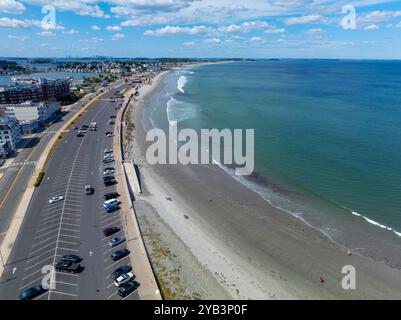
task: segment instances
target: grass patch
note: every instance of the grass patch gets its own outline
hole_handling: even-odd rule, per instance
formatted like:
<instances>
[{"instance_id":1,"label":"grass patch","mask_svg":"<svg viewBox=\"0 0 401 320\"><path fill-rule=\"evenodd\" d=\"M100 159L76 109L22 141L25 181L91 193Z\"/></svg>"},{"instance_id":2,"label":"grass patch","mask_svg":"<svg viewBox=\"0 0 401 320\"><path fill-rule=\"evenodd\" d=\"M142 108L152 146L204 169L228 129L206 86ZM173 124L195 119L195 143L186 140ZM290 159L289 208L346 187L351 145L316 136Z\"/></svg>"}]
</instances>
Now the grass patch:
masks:
<instances>
[{"instance_id":1,"label":"grass patch","mask_svg":"<svg viewBox=\"0 0 401 320\"><path fill-rule=\"evenodd\" d=\"M34 184L35 187L38 187L41 183L45 174L43 171L41 172L40 172Z\"/></svg>"}]
</instances>

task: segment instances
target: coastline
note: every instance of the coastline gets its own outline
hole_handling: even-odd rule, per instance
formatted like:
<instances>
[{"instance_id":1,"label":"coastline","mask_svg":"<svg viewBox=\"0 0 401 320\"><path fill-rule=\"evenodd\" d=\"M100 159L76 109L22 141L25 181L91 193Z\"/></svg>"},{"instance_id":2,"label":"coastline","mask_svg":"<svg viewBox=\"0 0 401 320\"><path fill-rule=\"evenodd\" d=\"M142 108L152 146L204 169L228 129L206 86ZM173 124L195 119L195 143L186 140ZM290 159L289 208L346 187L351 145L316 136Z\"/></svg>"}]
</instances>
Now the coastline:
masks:
<instances>
[{"instance_id":1,"label":"coastline","mask_svg":"<svg viewBox=\"0 0 401 320\"><path fill-rule=\"evenodd\" d=\"M400 270L393 269L381 262L375 262L357 255L348 256L346 251L319 232L287 213L270 205L257 194L239 183L217 166L149 166L144 160L143 155L147 145L141 123L142 111L148 99L161 87L160 76L152 86L144 89L141 93L142 102L137 103L133 111L133 120L135 128L134 139L130 156L139 165L144 189L144 193L138 197L139 210L144 217L151 208L187 246L199 262L209 271L232 298L253 299L328 299L332 298L353 299L373 299L388 298L393 299L401 297ZM354 265L357 271L357 290L342 290L341 285L341 270L344 265ZM168 201L165 197L170 197L173 201ZM324 278L324 283L320 282L320 277Z\"/></svg>"}]
</instances>

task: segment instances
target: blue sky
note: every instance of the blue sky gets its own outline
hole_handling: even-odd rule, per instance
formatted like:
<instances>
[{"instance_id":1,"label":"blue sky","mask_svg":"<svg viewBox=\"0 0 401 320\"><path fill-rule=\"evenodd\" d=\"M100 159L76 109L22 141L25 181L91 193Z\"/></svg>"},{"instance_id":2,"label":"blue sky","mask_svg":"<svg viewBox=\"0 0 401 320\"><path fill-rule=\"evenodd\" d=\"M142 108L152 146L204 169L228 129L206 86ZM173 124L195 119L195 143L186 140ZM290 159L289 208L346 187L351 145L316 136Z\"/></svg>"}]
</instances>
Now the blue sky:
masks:
<instances>
[{"instance_id":1,"label":"blue sky","mask_svg":"<svg viewBox=\"0 0 401 320\"><path fill-rule=\"evenodd\" d=\"M98 55L120 57L204 57L279 58L342 58L365 59L401 59L401 1L383 0L360 0L356 1L332 0L125 0L0 0L0 56L41 57L88 56ZM351 23L353 10L355 10L355 29ZM343 13L344 5L350 6ZM43 6L49 9L42 13Z\"/></svg>"}]
</instances>

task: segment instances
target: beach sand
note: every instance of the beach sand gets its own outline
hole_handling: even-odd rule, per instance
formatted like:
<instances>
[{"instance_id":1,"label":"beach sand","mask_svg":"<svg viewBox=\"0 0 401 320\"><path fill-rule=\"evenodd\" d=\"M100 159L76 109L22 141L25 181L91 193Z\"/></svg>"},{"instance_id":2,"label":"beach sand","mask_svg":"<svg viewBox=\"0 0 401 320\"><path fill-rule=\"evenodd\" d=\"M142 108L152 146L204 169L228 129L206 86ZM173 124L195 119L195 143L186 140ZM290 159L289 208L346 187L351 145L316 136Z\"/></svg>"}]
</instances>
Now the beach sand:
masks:
<instances>
[{"instance_id":1,"label":"beach sand","mask_svg":"<svg viewBox=\"0 0 401 320\"><path fill-rule=\"evenodd\" d=\"M141 124L142 110L150 96L161 87L160 81L165 74L154 81L153 85L141 88L141 97L131 105L131 114L135 129L128 157L133 158L140 170L143 193L138 198L135 204L141 226L148 234L152 231L158 234L159 240L176 255L167 259L180 266L181 284L189 290L182 298L188 298L195 291L204 299L401 299L401 272L381 262L375 262L355 254L348 255L346 249L339 246L322 234L289 214L270 205L256 193L246 188L217 166L149 165L144 158L147 144ZM348 264L356 268L356 290L344 290L341 285L343 277L342 268ZM151 245L145 234L145 243Z\"/></svg>"}]
</instances>

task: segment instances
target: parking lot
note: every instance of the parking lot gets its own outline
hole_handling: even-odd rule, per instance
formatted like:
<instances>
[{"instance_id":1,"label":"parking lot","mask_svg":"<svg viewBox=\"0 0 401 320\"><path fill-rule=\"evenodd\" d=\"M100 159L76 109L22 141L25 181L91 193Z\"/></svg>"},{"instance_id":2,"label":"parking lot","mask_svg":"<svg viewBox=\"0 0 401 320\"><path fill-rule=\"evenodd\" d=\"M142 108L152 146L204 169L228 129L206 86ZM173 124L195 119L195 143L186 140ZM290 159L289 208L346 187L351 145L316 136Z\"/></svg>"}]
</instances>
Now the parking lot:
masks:
<instances>
[{"instance_id":1,"label":"parking lot","mask_svg":"<svg viewBox=\"0 0 401 320\"><path fill-rule=\"evenodd\" d=\"M103 167L115 166L114 162L102 164L104 149L112 149L112 138L105 135L105 131L113 131L113 125L108 123L111 116L116 114L115 106L119 103L108 100L101 100L75 125L79 126L97 121L98 126L97 131L88 131L84 137L77 137L77 132L73 130L66 135L56 150L49 164L42 184L36 191L29 207L28 218L24 222L15 247L17 249L5 274L7 281L2 281L0 289L3 298L16 299L21 291L40 284L44 276L43 267L56 265L63 255L74 254L82 258L83 271L76 273L55 272L55 287L35 299L122 299L118 294L118 290L110 276L115 269L130 262L129 255L115 262L109 257L115 251L127 247L125 242L111 249L108 243L112 238L125 235L120 210L108 214L103 206L104 194L116 191L116 186L105 186L103 182ZM112 226L120 227L120 231L112 236L106 238L103 234L103 229ZM49 198L61 195L64 199L56 203L49 203ZM85 188L89 183L94 189L94 194L86 195ZM138 299L138 295L136 291L123 299ZM117 183L120 178L116 176Z\"/></svg>"}]
</instances>

